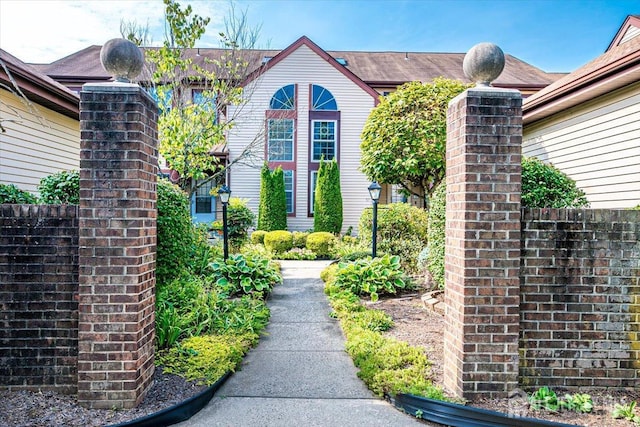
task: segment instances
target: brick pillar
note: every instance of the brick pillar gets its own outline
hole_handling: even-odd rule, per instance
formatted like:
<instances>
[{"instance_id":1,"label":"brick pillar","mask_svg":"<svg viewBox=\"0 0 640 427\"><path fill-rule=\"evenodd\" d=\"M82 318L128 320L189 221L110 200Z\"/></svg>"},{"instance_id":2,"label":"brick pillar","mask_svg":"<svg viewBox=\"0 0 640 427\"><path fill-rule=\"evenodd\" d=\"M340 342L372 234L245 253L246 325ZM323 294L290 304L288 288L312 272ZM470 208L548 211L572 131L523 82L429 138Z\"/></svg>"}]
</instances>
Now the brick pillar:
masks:
<instances>
[{"instance_id":1,"label":"brick pillar","mask_svg":"<svg viewBox=\"0 0 640 427\"><path fill-rule=\"evenodd\" d=\"M79 237L79 303L78 400L82 405L92 408L131 408L139 403L152 383L154 368L154 318L155 288L157 143L157 108L154 101L137 85L124 83L88 84L83 86L80 105L81 135Z\"/></svg>"},{"instance_id":2,"label":"brick pillar","mask_svg":"<svg viewBox=\"0 0 640 427\"><path fill-rule=\"evenodd\" d=\"M522 109L522 100L519 91L477 87L468 90L451 101L447 115L447 174L445 280L446 325L444 341L444 386L456 395L472 400L477 397L505 397L518 383L519 288Z\"/></svg>"}]
</instances>

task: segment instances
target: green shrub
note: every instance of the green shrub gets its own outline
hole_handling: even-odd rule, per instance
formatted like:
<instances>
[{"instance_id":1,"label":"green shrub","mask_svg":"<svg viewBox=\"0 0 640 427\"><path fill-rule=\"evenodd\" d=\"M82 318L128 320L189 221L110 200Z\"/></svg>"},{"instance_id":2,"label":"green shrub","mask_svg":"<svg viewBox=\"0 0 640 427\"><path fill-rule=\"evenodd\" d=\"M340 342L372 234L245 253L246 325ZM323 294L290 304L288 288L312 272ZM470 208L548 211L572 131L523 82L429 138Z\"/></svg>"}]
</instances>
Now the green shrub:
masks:
<instances>
[{"instance_id":1,"label":"green shrub","mask_svg":"<svg viewBox=\"0 0 640 427\"><path fill-rule=\"evenodd\" d=\"M33 204L37 203L37 198L29 192L20 189L13 184L0 184L0 204Z\"/></svg>"},{"instance_id":2,"label":"green shrub","mask_svg":"<svg viewBox=\"0 0 640 427\"><path fill-rule=\"evenodd\" d=\"M318 172L314 197L314 232L328 232L337 234L341 231L343 219L343 211L341 190L340 183L340 173L338 164L335 158L329 162L321 161Z\"/></svg>"},{"instance_id":3,"label":"green shrub","mask_svg":"<svg viewBox=\"0 0 640 427\"><path fill-rule=\"evenodd\" d=\"M264 244L267 250L275 254L281 253L290 250L293 246L293 237L291 232L283 230L277 230L275 231L271 231L266 234L264 238Z\"/></svg>"},{"instance_id":4,"label":"green shrub","mask_svg":"<svg viewBox=\"0 0 640 427\"><path fill-rule=\"evenodd\" d=\"M420 252L427 244L428 216L425 210L403 203L392 203L379 206L378 210L377 245L377 252L380 253L399 256L404 269L410 274L417 270L417 258ZM362 214L359 223L359 232L363 241L370 247L372 234L372 209L365 209Z\"/></svg>"},{"instance_id":5,"label":"green shrub","mask_svg":"<svg viewBox=\"0 0 640 427\"><path fill-rule=\"evenodd\" d=\"M295 231L291 234L293 234L293 247L302 249L306 248L306 242L308 237L310 233L308 232L303 232Z\"/></svg>"},{"instance_id":6,"label":"green shrub","mask_svg":"<svg viewBox=\"0 0 640 427\"><path fill-rule=\"evenodd\" d=\"M318 258L330 258L332 253L332 248L336 241L336 237L332 233L326 232L315 232L308 235L306 244L308 249L314 252Z\"/></svg>"},{"instance_id":7,"label":"green shrub","mask_svg":"<svg viewBox=\"0 0 640 427\"><path fill-rule=\"evenodd\" d=\"M589 204L583 191L577 187L575 181L551 164L545 163L538 159L533 157L529 158L523 157L522 162L522 206L534 208L576 208L585 207Z\"/></svg>"},{"instance_id":8,"label":"green shrub","mask_svg":"<svg viewBox=\"0 0 640 427\"><path fill-rule=\"evenodd\" d=\"M445 236L446 210L446 187L445 182L441 182L434 190L430 199L430 208L428 216L428 244L427 267L433 281L441 290L445 286L444 280Z\"/></svg>"},{"instance_id":9,"label":"green shrub","mask_svg":"<svg viewBox=\"0 0 640 427\"><path fill-rule=\"evenodd\" d=\"M405 288L407 284L402 268L400 264L399 257L386 255L373 259L362 259L349 263L340 263L336 274L335 285L341 289L347 290L357 295L369 295L372 301L377 301L380 294L395 294L398 288Z\"/></svg>"},{"instance_id":10,"label":"green shrub","mask_svg":"<svg viewBox=\"0 0 640 427\"><path fill-rule=\"evenodd\" d=\"M40 201L45 204L68 204L79 205L80 184L79 171L62 171L41 179L38 188L40 195Z\"/></svg>"},{"instance_id":11,"label":"green shrub","mask_svg":"<svg viewBox=\"0 0 640 427\"><path fill-rule=\"evenodd\" d=\"M190 205L186 194L177 186L164 179L158 179L157 205L158 209L157 230L157 252L156 273L157 283L164 283L169 282L192 264L196 258L196 254L200 252L203 257L208 250L208 246L205 239L200 236L192 223L190 215Z\"/></svg>"},{"instance_id":12,"label":"green shrub","mask_svg":"<svg viewBox=\"0 0 640 427\"><path fill-rule=\"evenodd\" d=\"M264 244L264 238L267 233L267 231L261 230L256 230L252 232L251 237L251 243L256 244Z\"/></svg>"},{"instance_id":13,"label":"green shrub","mask_svg":"<svg viewBox=\"0 0 640 427\"><path fill-rule=\"evenodd\" d=\"M260 197L258 219L258 229L267 231L284 230L287 228L287 215L286 198L284 182L284 175L281 167L277 167L274 171L270 171L266 162L261 171L261 176Z\"/></svg>"},{"instance_id":14,"label":"green shrub","mask_svg":"<svg viewBox=\"0 0 640 427\"><path fill-rule=\"evenodd\" d=\"M208 292L203 279L184 271L181 275L175 278L170 282L165 284L159 283L156 289L156 344L159 349L171 347L181 339L198 334L212 327L213 321L218 315L218 308L219 298L215 292Z\"/></svg>"},{"instance_id":15,"label":"green shrub","mask_svg":"<svg viewBox=\"0 0 640 427\"><path fill-rule=\"evenodd\" d=\"M189 381L196 381L201 385L212 385L226 373L235 370L245 353L254 345L258 338L256 334L249 333L241 335L210 335L191 337L184 340L177 346L165 352L160 352L157 356L157 362L162 365L164 372L179 375Z\"/></svg>"},{"instance_id":16,"label":"green shrub","mask_svg":"<svg viewBox=\"0 0 640 427\"><path fill-rule=\"evenodd\" d=\"M274 285L281 282L281 278L276 269L271 265L268 259L256 256L240 254L230 255L226 261L219 259L211 263L211 267L217 277L216 284L217 289L221 296L226 297L234 296L240 294L266 293L270 291Z\"/></svg>"},{"instance_id":17,"label":"green shrub","mask_svg":"<svg viewBox=\"0 0 640 427\"><path fill-rule=\"evenodd\" d=\"M248 236L248 229L254 225L255 219L255 215L247 206L247 199L230 198L227 210L227 217L228 235L231 245L238 249L247 240Z\"/></svg>"}]
</instances>

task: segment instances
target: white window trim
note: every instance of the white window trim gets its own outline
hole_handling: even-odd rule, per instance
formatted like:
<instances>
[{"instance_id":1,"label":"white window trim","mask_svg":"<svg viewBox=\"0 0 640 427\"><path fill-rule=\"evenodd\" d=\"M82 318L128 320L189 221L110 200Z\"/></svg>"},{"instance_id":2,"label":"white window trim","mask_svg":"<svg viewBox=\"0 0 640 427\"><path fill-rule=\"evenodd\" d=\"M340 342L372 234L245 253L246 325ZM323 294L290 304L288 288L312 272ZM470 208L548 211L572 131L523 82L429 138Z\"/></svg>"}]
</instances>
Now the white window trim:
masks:
<instances>
[{"instance_id":1,"label":"white window trim","mask_svg":"<svg viewBox=\"0 0 640 427\"><path fill-rule=\"evenodd\" d=\"M311 171L310 181L309 196L310 206L309 213L314 214L315 195L315 191L317 183L318 170L315 171Z\"/></svg>"},{"instance_id":2,"label":"white window trim","mask_svg":"<svg viewBox=\"0 0 640 427\"><path fill-rule=\"evenodd\" d=\"M289 192L291 193L291 212L287 207L287 214L291 214L295 213L295 207L296 203L295 198L295 171L293 170L283 170L283 174L291 173L291 187L292 187L290 191L287 190L286 185L286 179L285 182L285 194Z\"/></svg>"}]
</instances>

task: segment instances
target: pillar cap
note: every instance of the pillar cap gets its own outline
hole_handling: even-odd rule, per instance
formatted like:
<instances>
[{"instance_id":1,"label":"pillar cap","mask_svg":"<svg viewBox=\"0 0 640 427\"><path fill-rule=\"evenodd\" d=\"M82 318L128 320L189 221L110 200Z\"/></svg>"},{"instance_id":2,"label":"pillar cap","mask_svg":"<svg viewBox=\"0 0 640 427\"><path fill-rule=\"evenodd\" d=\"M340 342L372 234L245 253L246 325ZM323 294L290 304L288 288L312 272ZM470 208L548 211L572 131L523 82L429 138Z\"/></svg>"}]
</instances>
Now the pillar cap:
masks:
<instances>
[{"instance_id":1,"label":"pillar cap","mask_svg":"<svg viewBox=\"0 0 640 427\"><path fill-rule=\"evenodd\" d=\"M466 54L463 61L463 68L464 74L478 86L482 87L490 86L491 82L497 79L504 69L505 63L505 59L504 54L500 47L492 43L485 42L474 45Z\"/></svg>"},{"instance_id":2,"label":"pillar cap","mask_svg":"<svg viewBox=\"0 0 640 427\"><path fill-rule=\"evenodd\" d=\"M107 41L103 46L100 53L100 60L105 70L112 75L117 82L123 82L127 83L139 75L142 70L144 62L144 57L142 51L133 43L125 39L119 38Z\"/></svg>"}]
</instances>

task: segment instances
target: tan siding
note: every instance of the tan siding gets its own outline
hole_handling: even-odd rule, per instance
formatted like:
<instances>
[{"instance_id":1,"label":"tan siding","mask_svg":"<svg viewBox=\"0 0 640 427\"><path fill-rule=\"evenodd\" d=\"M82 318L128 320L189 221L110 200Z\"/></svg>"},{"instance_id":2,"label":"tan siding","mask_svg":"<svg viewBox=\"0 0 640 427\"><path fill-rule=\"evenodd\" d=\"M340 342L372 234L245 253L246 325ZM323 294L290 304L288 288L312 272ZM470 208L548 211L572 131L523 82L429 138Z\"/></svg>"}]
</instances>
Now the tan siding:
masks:
<instances>
[{"instance_id":1,"label":"tan siding","mask_svg":"<svg viewBox=\"0 0 640 427\"><path fill-rule=\"evenodd\" d=\"M373 98L307 47L303 46L275 65L246 90L251 98L251 105L245 114L237 120L237 127L229 134L229 147L232 160L246 145L248 140L263 132L264 120L264 113L274 92L282 86L294 83L298 85L297 168L296 175L296 216L288 218L288 225L290 230L305 230L313 228L313 219L307 216L309 190L308 185L309 172L307 167L309 155L308 150L309 122L308 118L309 98L309 84L317 84L323 86L333 94L341 114L340 155L341 183L343 199L343 230L352 225L356 229L362 209L371 205L367 189L369 183L365 176L358 170L360 163L360 134L370 111L374 105ZM245 167L235 167L231 175L231 183L234 196L250 199L249 206L257 211L259 195L259 163L255 168Z\"/></svg>"},{"instance_id":2,"label":"tan siding","mask_svg":"<svg viewBox=\"0 0 640 427\"><path fill-rule=\"evenodd\" d=\"M41 178L62 170L79 169L79 149L80 141L79 122L40 105L35 105L35 110L31 111L18 97L7 91L0 89L0 115L5 132L0 134L0 183L13 184L27 191L36 192L38 184Z\"/></svg>"},{"instance_id":3,"label":"tan siding","mask_svg":"<svg viewBox=\"0 0 640 427\"><path fill-rule=\"evenodd\" d=\"M575 180L586 193L593 208L619 208L630 207L640 204L640 83L628 87L553 116L541 122L525 127L523 138L523 155L533 156L552 163Z\"/></svg>"}]
</instances>

